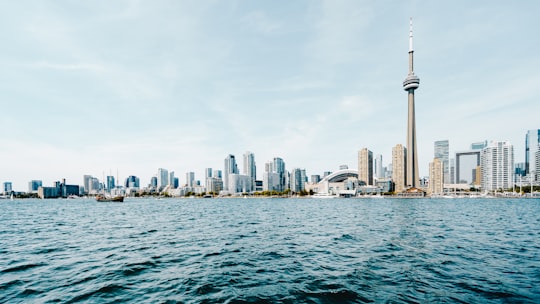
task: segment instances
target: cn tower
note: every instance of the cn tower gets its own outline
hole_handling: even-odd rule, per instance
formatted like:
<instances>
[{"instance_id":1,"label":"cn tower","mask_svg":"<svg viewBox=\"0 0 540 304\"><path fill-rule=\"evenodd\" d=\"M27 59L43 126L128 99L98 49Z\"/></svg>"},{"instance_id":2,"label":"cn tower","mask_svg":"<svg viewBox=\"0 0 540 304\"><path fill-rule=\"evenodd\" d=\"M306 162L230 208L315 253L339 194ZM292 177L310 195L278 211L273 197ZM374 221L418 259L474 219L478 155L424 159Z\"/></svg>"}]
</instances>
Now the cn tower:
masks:
<instances>
[{"instance_id":1,"label":"cn tower","mask_svg":"<svg viewBox=\"0 0 540 304\"><path fill-rule=\"evenodd\" d=\"M407 76L403 83L404 90L408 92L408 115L406 155L406 186L417 188L419 180L417 145L416 131L415 114L415 105L414 92L419 86L419 78L414 74L413 63L413 45L412 22L412 17L410 20L409 45L409 71Z\"/></svg>"}]
</instances>

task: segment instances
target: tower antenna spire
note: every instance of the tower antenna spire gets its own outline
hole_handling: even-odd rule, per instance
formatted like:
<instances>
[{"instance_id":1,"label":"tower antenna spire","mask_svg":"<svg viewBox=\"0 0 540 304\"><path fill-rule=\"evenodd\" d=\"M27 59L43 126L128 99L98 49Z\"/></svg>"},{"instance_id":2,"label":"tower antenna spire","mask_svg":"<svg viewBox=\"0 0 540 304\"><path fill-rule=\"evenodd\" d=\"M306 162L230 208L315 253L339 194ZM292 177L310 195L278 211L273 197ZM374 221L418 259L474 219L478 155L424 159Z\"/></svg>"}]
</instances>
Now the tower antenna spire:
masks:
<instances>
[{"instance_id":1,"label":"tower antenna spire","mask_svg":"<svg viewBox=\"0 0 540 304\"><path fill-rule=\"evenodd\" d=\"M413 52L413 38L412 21L412 17L410 17L410 25L409 42L409 52Z\"/></svg>"}]
</instances>

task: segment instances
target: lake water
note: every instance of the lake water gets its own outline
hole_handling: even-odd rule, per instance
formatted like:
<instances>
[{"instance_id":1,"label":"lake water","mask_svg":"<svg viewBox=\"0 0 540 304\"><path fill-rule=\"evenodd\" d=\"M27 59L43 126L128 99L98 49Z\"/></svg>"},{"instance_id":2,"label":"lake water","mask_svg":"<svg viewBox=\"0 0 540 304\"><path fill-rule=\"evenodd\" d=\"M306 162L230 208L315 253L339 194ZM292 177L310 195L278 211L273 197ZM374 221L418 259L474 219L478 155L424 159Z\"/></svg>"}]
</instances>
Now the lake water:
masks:
<instances>
[{"instance_id":1,"label":"lake water","mask_svg":"<svg viewBox=\"0 0 540 304\"><path fill-rule=\"evenodd\" d=\"M213 303L352 303L375 302L406 303L460 302L465 303L540 303L540 199L213 199L128 199L123 203L102 203L81 199L77 200L30 200L0 201L0 303L82 302Z\"/></svg>"}]
</instances>

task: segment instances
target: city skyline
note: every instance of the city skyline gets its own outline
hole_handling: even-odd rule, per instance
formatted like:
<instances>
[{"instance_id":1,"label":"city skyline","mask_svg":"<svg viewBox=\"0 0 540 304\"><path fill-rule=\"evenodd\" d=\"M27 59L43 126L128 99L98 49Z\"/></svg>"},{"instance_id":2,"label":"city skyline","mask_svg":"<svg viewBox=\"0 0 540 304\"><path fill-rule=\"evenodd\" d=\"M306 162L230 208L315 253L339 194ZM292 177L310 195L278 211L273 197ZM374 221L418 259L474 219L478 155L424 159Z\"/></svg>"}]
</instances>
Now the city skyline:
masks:
<instances>
[{"instance_id":1,"label":"city skyline","mask_svg":"<svg viewBox=\"0 0 540 304\"><path fill-rule=\"evenodd\" d=\"M468 3L418 3L413 1L394 4L362 2L298 2L279 5L262 3L176 3L98 2L70 4L36 1L33 5L11 2L1 3L2 38L5 47L0 50L2 127L3 147L0 152L0 182L12 181L14 190L25 190L30 180L41 180L47 186L62 178L81 185L84 174L100 177L111 172L120 172L119 182L131 175L138 176L145 185L159 168L166 168L182 176L189 171L202 180L205 168L222 169L223 156L253 151L259 164L281 156L287 163L287 168L305 168L308 175L334 171L343 164L356 168L357 153L363 147L382 155L385 167L392 161L392 146L406 144L405 131L407 106L400 87L407 64L407 37L409 17L413 17L415 25L415 69L421 71L422 89L417 92L416 118L420 176L427 176L435 141L449 139L452 154L467 149L471 143L486 140L509 141L514 145L516 162L524 162L525 132L538 128L535 113L539 112L540 78L535 68L539 62L535 30L540 24L536 17L540 4L533 2L517 6L502 2Z\"/></svg>"}]
</instances>

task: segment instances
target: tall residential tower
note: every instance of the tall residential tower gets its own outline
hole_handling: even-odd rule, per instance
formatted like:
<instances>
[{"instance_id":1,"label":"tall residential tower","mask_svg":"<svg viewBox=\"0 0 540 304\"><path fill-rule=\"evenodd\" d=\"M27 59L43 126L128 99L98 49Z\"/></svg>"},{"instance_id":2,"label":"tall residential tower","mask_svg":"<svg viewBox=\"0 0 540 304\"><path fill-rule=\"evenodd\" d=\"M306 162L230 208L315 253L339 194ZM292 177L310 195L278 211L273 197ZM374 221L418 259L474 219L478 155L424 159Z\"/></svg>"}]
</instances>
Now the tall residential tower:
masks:
<instances>
[{"instance_id":1,"label":"tall residential tower","mask_svg":"<svg viewBox=\"0 0 540 304\"><path fill-rule=\"evenodd\" d=\"M414 92L419 86L419 78L414 74L413 63L413 45L412 22L412 17L410 21L409 46L409 73L403 83L404 90L408 92L408 115L407 138L407 143L406 147L407 151L406 172L406 186L411 187L417 187L419 182L418 160L417 149L416 127L415 120L415 105Z\"/></svg>"}]
</instances>

